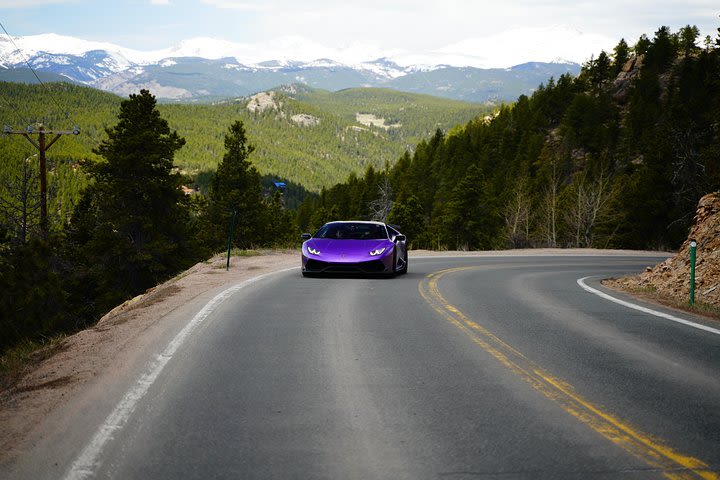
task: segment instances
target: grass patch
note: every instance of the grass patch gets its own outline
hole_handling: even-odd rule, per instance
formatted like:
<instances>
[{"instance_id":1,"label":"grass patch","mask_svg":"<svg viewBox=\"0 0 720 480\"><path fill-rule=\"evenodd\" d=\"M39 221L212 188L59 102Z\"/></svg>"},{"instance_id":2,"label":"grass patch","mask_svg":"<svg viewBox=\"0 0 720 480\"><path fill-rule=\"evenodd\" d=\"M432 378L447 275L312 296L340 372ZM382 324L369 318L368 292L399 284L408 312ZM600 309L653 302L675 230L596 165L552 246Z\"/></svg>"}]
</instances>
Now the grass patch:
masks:
<instances>
[{"instance_id":1,"label":"grass patch","mask_svg":"<svg viewBox=\"0 0 720 480\"><path fill-rule=\"evenodd\" d=\"M25 372L31 367L38 364L58 352L62 350L64 341L67 335L60 334L53 337L36 341L24 340L17 345L5 351L0 357L0 391L5 390L11 387L17 383Z\"/></svg>"},{"instance_id":2,"label":"grass patch","mask_svg":"<svg viewBox=\"0 0 720 480\"><path fill-rule=\"evenodd\" d=\"M238 249L234 249L231 253L232 256L246 257L261 256L264 254L260 251L251 249L242 250Z\"/></svg>"}]
</instances>

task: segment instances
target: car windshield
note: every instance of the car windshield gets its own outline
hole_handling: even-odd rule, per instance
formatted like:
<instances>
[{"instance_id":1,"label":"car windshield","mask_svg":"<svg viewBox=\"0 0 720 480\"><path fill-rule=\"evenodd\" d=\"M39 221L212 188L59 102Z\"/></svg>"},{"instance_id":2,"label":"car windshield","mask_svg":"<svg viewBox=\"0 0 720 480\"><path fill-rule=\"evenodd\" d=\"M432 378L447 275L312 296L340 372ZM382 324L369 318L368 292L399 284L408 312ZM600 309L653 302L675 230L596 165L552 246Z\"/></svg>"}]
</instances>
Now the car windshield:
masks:
<instances>
[{"instance_id":1,"label":"car windshield","mask_svg":"<svg viewBox=\"0 0 720 480\"><path fill-rule=\"evenodd\" d=\"M315 234L315 238L322 238L350 240L361 240L388 239L387 231L384 225L368 223L327 223Z\"/></svg>"}]
</instances>

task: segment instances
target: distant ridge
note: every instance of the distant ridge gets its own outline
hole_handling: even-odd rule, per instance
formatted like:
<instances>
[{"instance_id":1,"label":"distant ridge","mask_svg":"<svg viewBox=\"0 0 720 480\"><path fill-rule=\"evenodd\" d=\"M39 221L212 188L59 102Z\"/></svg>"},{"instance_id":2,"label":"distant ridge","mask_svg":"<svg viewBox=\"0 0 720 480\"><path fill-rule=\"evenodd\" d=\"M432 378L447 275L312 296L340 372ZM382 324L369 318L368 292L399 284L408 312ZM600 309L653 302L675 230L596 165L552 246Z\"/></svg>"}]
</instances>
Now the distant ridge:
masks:
<instances>
[{"instance_id":1,"label":"distant ridge","mask_svg":"<svg viewBox=\"0 0 720 480\"><path fill-rule=\"evenodd\" d=\"M348 64L325 57L309 60L294 60L289 57L251 61L258 52L245 52L237 44L205 38L188 40L172 48L148 52L141 52L105 43L89 42L71 37L48 34L29 37L16 37L13 42L0 36L0 67L0 81L32 82L35 77L28 78L26 58L32 67L54 81L65 79L124 96L148 87L158 98L168 101L203 102L249 95L290 83L303 83L315 88L333 91L359 87L381 87L478 103L491 104L513 101L521 94L531 94L538 85L566 73L577 74L581 65L567 61L529 62L509 68L458 67L445 64L401 66L392 59L384 58ZM288 56L298 48L288 46Z\"/></svg>"},{"instance_id":2,"label":"distant ridge","mask_svg":"<svg viewBox=\"0 0 720 480\"><path fill-rule=\"evenodd\" d=\"M33 84L37 84L38 80L29 68L16 68L10 69L4 68L0 68L0 81L7 82ZM77 83L62 75L43 71L37 71L36 73L42 82L64 82Z\"/></svg>"}]
</instances>

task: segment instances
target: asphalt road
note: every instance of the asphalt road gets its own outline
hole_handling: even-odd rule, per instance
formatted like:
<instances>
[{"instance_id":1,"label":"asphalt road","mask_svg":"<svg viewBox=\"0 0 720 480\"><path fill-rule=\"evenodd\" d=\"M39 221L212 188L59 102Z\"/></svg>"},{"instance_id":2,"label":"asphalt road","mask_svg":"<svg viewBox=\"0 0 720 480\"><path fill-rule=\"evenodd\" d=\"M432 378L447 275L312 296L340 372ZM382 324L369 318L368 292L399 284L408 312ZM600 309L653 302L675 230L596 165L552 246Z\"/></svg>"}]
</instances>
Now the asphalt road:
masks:
<instances>
[{"instance_id":1,"label":"asphalt road","mask_svg":"<svg viewBox=\"0 0 720 480\"><path fill-rule=\"evenodd\" d=\"M148 379L122 427L111 427L67 478L168 479L184 478L297 479L717 478L720 473L720 336L621 306L581 289L576 280L638 272L658 259L623 257L565 257L411 258L410 273L393 279L351 278L302 278L298 269L273 275L232 293L172 353L156 377ZM592 278L586 283L601 289Z\"/></svg>"}]
</instances>

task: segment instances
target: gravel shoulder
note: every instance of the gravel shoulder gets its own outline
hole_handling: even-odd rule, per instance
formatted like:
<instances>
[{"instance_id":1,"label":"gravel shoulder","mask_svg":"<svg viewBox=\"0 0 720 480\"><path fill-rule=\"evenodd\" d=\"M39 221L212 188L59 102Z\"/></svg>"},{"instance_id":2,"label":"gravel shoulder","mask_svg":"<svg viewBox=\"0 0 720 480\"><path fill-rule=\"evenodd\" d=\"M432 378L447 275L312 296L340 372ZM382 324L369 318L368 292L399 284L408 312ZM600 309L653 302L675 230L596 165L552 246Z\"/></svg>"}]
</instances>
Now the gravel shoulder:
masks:
<instances>
[{"instance_id":1,"label":"gravel shoulder","mask_svg":"<svg viewBox=\"0 0 720 480\"><path fill-rule=\"evenodd\" d=\"M43 355L44 359L29 366L16 384L0 393L0 472L13 471L12 466L29 455L37 446L63 437L69 419L84 411L91 414L102 393L110 391L122 391L142 368L154 346L163 345L186 323L189 311L199 311L214 295L230 286L264 274L299 266L299 251L266 251L257 256L233 257L229 271L225 271L225 256L219 255L208 261L199 263L184 273L119 306L107 314L93 327L68 337ZM644 255L657 257L659 252L573 249L536 249L486 252L446 252L410 251L410 267L414 258L432 256L524 256L577 255L590 256L613 255L633 256Z\"/></svg>"}]
</instances>

